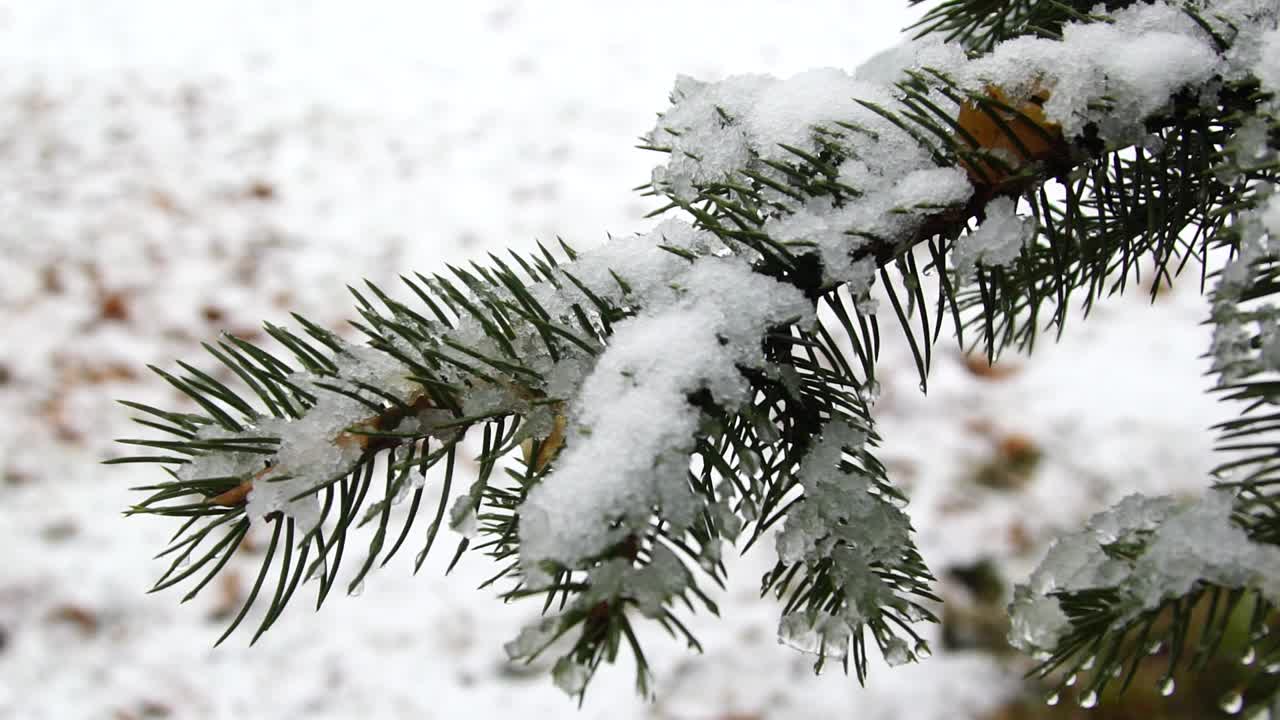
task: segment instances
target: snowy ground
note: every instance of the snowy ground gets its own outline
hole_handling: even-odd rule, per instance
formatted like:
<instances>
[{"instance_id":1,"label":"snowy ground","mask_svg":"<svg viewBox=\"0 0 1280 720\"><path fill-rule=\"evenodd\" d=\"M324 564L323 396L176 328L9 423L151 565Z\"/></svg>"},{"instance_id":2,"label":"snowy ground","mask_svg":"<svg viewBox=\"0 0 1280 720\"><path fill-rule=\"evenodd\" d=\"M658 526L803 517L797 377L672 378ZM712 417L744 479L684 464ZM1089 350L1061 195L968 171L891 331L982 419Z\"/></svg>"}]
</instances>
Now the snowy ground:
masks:
<instances>
[{"instance_id":1,"label":"snowy ground","mask_svg":"<svg viewBox=\"0 0 1280 720\"><path fill-rule=\"evenodd\" d=\"M244 588L227 581L180 607L178 593L143 594L161 567L148 559L175 528L161 521L119 516L151 473L99 467L112 438L135 434L114 397L169 404L172 394L143 367L197 356L198 343L225 328L241 334L297 310L335 329L351 314L344 284L375 281L559 234L579 246L644 228L650 204L627 189L643 182L654 159L630 147L661 107L676 72L708 78L749 71L788 73L824 64L849 68L890 43L911 15L897 3L869 0L640 3L210 2L0 1L0 353L0 676L0 718L211 718L638 717L679 719L985 717L1013 690L1020 669L975 653L939 653L918 668L876 669L867 688L836 674L814 679L807 660L773 641L777 610L754 593L768 553L757 552L739 563L720 618L701 617L695 625L708 651L699 657L659 638L650 647L660 700L649 705L633 697L629 667L607 670L596 680L581 713L541 675L507 665L501 647L537 609L504 605L473 588L488 568L478 557L442 579L440 556L415 578L402 561L371 577L361 598L335 597L318 615L299 602L254 649L240 636L213 650L227 607ZM1210 460L1205 430L1223 411L1203 395L1204 306L1189 285L1150 304L1140 295L1103 304L1092 319L1002 377L975 375L951 349L940 350L928 397L921 396L904 349L891 345L882 358L884 458L913 495L912 512L926 558L937 570L991 556L1019 577L1053 533L1128 492L1198 489ZM1045 457L1026 486L1005 492L973 483L975 470L1012 442L1036 445ZM248 581L252 559L229 575Z\"/></svg>"}]
</instances>

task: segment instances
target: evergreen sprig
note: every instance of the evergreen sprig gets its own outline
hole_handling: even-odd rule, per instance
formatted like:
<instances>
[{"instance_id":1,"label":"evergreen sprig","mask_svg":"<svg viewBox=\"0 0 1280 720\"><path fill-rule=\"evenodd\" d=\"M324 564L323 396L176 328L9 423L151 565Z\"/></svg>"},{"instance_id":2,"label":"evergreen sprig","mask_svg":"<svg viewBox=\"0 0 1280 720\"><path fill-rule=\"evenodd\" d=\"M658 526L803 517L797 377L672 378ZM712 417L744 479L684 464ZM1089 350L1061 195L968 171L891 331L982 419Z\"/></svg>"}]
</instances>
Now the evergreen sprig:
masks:
<instances>
[{"instance_id":1,"label":"evergreen sprig","mask_svg":"<svg viewBox=\"0 0 1280 720\"><path fill-rule=\"evenodd\" d=\"M276 622L301 585L315 579L319 608L335 585L354 530L368 525L370 537L347 591L410 544L420 567L446 521L464 531L449 568L469 549L492 557L505 600L540 596L547 619L508 647L515 659L528 661L572 638L553 669L559 685L580 695L600 664L630 652L644 693L650 677L634 624L642 616L697 649L681 613L718 610L702 584L723 584L722 543L749 548L811 501L801 478L818 445L840 427L866 439L840 447L835 476L865 479L867 500L888 516L906 501L875 457L876 364L884 322L846 283L830 281L811 242L774 238L769 223L815 201L840 207L864 195L837 171L871 129L851 121L812 127L813 149L782 144L780 157L753 157L735 172L680 191L656 182L640 188L718 239L730 254L751 259L754 271L798 288L819 312L816 324L781 323L760 338L764 367L739 367L751 401L730 409L703 390L686 398L701 413L686 480L696 504L693 523L672 523L677 508L654 506L648 523L581 564L540 566L551 582L529 582L520 559L520 511L530 491L554 473L572 397L557 396L547 368L568 360L590 365L609 348L617 326L646 311L625 267L614 267L608 282L579 276L577 251L565 244L404 279L405 301L373 285L352 290L365 346L354 346L300 316L297 330L267 325L277 351L229 335L206 347L221 373L179 362L180 372L154 371L189 398L196 411L172 411L125 402L159 438L122 439L141 453L107 462L160 464L169 479L137 489L148 494L128 512L183 519L163 557L170 563L153 590L188 584L190 600L227 566L256 521L272 532L251 592L219 643L262 605L253 641ZM1256 77L1185 89L1143 122L1143 136L1106 143L1094 124L1072 138L1044 119L1040 97L1014 102L997 89L968 91L944 68L910 69L896 85L894 107L860 100L864 108L916 140L939 167L963 170L975 190L961 205L894 208L920 220L907 237L882 237L850 229L851 262L868 261L911 349L924 390L935 344L947 324L963 346L982 348L991 359L1008 347L1030 352L1041 330L1062 330L1074 301L1086 313L1100 297L1125 292L1150 271L1152 292L1192 267L1203 289L1216 279L1208 254L1247 258L1248 285L1230 299L1254 304L1245 314L1261 328L1234 339L1243 356L1269 349L1277 314L1264 301L1280 289L1280 256L1247 250L1244 219L1259 208L1275 179L1276 124ZM866 563L866 575L885 592L871 595L848 579L845 556L863 553L837 531L857 521L839 510L825 549L780 562L763 577L762 590L817 634L817 668L835 659L864 679L870 643L886 655L925 656L929 650L911 623L933 619L932 576L910 540ZM1168 668L1200 666L1219 650L1226 621L1244 607L1257 633L1277 620L1271 601L1251 587L1230 588L1201 583L1188 594L1134 615L1113 587L1058 594L1071 628L1036 671L1100 694L1115 680L1126 686L1153 641L1174 649ZM1276 379L1266 362L1245 361L1221 388L1246 408L1223 431L1223 487L1239 493L1236 521L1256 543L1280 544ZM915 28L962 44L975 57L1021 35L1059 38L1066 23L1109 22L1091 3L1068 0L949 0L934 7ZM329 476L282 503L315 497L319 519L306 523L280 508L251 520L248 499L292 478L273 461L284 440L274 429L340 401L363 412L331 440L344 454ZM954 272L954 249L999 198L1017 200L1034 221L1034 237L1014 263L1004 267L979 264L971 281ZM1225 52L1239 31L1202 1L1183 9ZM357 371L370 352L401 369L396 387L381 385ZM1244 163L1232 143L1260 122L1269 157ZM454 486L467 437L479 442L478 470L460 494ZM618 572L653 575L656 600L615 579ZM657 247L693 264L715 252L662 242ZM499 409L474 410L476 395L502 393ZM1249 697L1272 697L1277 685L1261 674ZM656 134L643 139L650 151L673 152ZM853 617L839 630L819 623L825 617ZM728 131L740 120L721 108L721 126ZM1260 645L1266 668L1280 648ZM1106 13L1135 4L1112 0Z\"/></svg>"}]
</instances>

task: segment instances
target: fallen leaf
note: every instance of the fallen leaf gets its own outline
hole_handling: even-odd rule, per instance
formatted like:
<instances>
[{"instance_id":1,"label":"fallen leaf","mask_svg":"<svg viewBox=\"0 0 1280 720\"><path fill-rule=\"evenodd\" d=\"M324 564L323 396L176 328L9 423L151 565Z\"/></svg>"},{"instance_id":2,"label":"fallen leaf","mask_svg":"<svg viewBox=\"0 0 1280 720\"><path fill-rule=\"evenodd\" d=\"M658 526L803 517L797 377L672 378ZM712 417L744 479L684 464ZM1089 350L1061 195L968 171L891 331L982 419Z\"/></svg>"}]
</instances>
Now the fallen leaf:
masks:
<instances>
[{"instance_id":1,"label":"fallen leaf","mask_svg":"<svg viewBox=\"0 0 1280 720\"><path fill-rule=\"evenodd\" d=\"M248 196L256 200L267 202L276 198L276 189L271 183L261 180L252 182L247 191Z\"/></svg>"},{"instance_id":2,"label":"fallen leaf","mask_svg":"<svg viewBox=\"0 0 1280 720\"><path fill-rule=\"evenodd\" d=\"M54 622L64 622L75 626L86 635L95 635L99 628L99 620L96 614L90 610L78 605L66 604L54 608L49 615L49 621Z\"/></svg>"},{"instance_id":3,"label":"fallen leaf","mask_svg":"<svg viewBox=\"0 0 1280 720\"><path fill-rule=\"evenodd\" d=\"M104 321L127 322L130 316L130 312L126 297L123 293L116 291L111 291L104 294L100 300L99 309L100 319Z\"/></svg>"},{"instance_id":4,"label":"fallen leaf","mask_svg":"<svg viewBox=\"0 0 1280 720\"><path fill-rule=\"evenodd\" d=\"M239 572L235 568L221 574L218 583L218 593L214 605L209 614L210 620L221 621L229 619L242 605L244 596L243 585Z\"/></svg>"},{"instance_id":5,"label":"fallen leaf","mask_svg":"<svg viewBox=\"0 0 1280 720\"><path fill-rule=\"evenodd\" d=\"M1015 365L1003 364L998 362L994 364L989 363L985 355L978 353L971 353L964 356L963 361L966 369L973 375L983 379L995 381L1007 379L1019 372L1021 368Z\"/></svg>"}]
</instances>

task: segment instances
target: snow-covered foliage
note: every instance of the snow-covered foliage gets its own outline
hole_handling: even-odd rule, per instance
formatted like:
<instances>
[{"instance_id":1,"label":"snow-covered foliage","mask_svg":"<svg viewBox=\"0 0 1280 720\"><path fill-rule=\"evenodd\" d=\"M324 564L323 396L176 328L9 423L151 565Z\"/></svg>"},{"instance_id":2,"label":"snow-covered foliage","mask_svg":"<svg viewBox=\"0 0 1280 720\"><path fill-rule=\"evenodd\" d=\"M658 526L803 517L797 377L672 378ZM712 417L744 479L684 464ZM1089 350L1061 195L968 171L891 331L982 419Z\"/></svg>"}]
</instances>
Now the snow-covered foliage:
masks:
<instances>
[{"instance_id":1,"label":"snow-covered foliage","mask_svg":"<svg viewBox=\"0 0 1280 720\"><path fill-rule=\"evenodd\" d=\"M1101 21L1067 23L1059 37L1017 37L971 59L962 47L926 39L894 50L860 72L817 69L785 79L751 74L709 84L681 77L646 143L668 157L652 174L652 189L697 220L667 219L650 231L547 263L524 285L505 269L458 271L464 290L438 278L421 283L452 310L429 319L388 300L390 320L361 300L375 348L340 346L326 358L295 352L309 369L272 380L305 401L243 427L228 417L193 434L202 451L177 471L180 481L241 480L253 522L283 512L308 538L321 520L317 493L368 462L374 445L452 438L460 427L513 416L525 422L509 441L545 442L550 454L526 456L525 487L496 503L517 518L492 543L514 547L511 571L523 592L574 593L559 623L537 623L508 646L513 657L532 657L579 620L589 629L625 605L665 622L666 606L692 588L689 562L714 575L721 543L755 520L762 531L786 515L776 543L781 567L764 585L795 594L779 625L783 640L828 659L858 652L865 627L891 665L927 654L895 634L929 614L904 596L928 594L907 521L873 458L874 353L863 353L861 373L837 356L819 313L838 289L852 297L861 324L876 311L870 295L878 269L938 229L939 218L956 226L947 273L961 286L979 270L1013 270L1041 238L1036 218L1020 215L1016 198L1033 176L1023 173L1059 150L1068 163L1087 141L1109 149L1149 141L1146 121L1188 95L1208 109L1222 84L1275 76L1276 2L1236 0L1212 4L1214 25L1199 22L1177 2L1134 3ZM1049 594L1121 584L1138 614L1203 582L1258 589L1272 599L1280 557L1231 523L1232 497L1219 492L1186 509L1168 500L1131 499L1058 544L1017 599L1014 634L1024 648L1052 649L1071 622ZM1262 322L1257 363L1280 368L1280 328L1272 308L1246 312L1233 306L1250 282L1254 262L1270 253L1268 225L1280 211L1269 204L1239 224L1246 237L1215 295L1216 353L1224 378L1252 371L1254 342L1241 328L1245 320ZM454 507L453 524L470 539L481 534L486 487L479 481ZM599 652L563 657L555 669L557 684L577 694L589 679ZM1271 151L1265 129L1245 125L1237 154L1265 161ZM709 467L699 449L714 427L733 466ZM995 116L995 140L955 119L980 112ZM922 106L955 127L928 137ZM780 481L765 493L754 487L762 461ZM788 393L773 409L752 406L775 385ZM758 518L752 493L762 494L776 515ZM1118 542L1142 551L1119 559L1107 551ZM695 456L708 476L724 481L715 485L691 474ZM983 102L1016 110L1003 120ZM1027 139L999 125L1029 126ZM457 408L433 392L457 393ZM766 451L734 445L746 436Z\"/></svg>"},{"instance_id":2,"label":"snow-covered foliage","mask_svg":"<svg viewBox=\"0 0 1280 720\"><path fill-rule=\"evenodd\" d=\"M833 183L858 197L844 202L821 197L798 204L770 185L764 196L789 208L766 222L765 229L775 240L812 242L821 254L828 282L859 282L850 271L850 258L871 239L908 239L929 215L964 204L973 193L962 170L937 166L929 146L882 111L902 111L901 94L891 83L903 80L903 72L937 70L951 77L961 90L979 94L998 87L1014 106L1039 93L1048 95L1043 107L1045 122L1061 128L1067 139L1080 135L1088 124L1097 127L1104 140L1119 143L1143 137L1142 120L1168 104L1178 90L1203 86L1210 78L1239 76L1253 70L1236 59L1256 51L1258 29L1274 24L1275 8L1266 2L1251 0L1214 8L1253 36L1237 38L1230 55L1218 53L1212 37L1175 4L1139 3L1111 14L1109 23L1068 24L1061 40L1025 37L1002 43L990 54L969 61L958 46L939 44L932 36L876 58L867 70L852 74L835 69L814 70L785 80L747 75L707 85L682 77L674 89L675 106L663 114L649 139L652 145L670 149L671 160L653 171L654 184L678 199L691 200L698 186L740 178L743 172L769 173L768 163L796 159L798 152L819 156L832 135L840 138L849 156L835 168ZM984 257L993 265L1006 265L1014 259L1032 229L1013 217L1013 206L1000 202L988 207L996 219L961 241L954 260L961 269ZM927 100L955 115L960 111L952 96L934 91Z\"/></svg>"},{"instance_id":3,"label":"snow-covered foliage","mask_svg":"<svg viewBox=\"0 0 1280 720\"><path fill-rule=\"evenodd\" d=\"M1191 504L1167 497L1129 496L1112 508L1092 517L1084 530L1066 535L1055 542L1026 585L1018 586L1011 610L1012 618L1011 642L1027 652L1038 655L1053 652L1072 625L1054 594L1114 587L1121 593L1119 624L1188 594L1198 582L1228 588L1257 590L1270 602L1280 601L1280 548L1251 541L1246 532L1231 520L1235 497L1224 491L1213 491Z\"/></svg>"},{"instance_id":4,"label":"snow-covered foliage","mask_svg":"<svg viewBox=\"0 0 1280 720\"><path fill-rule=\"evenodd\" d=\"M1211 350L1214 360L1213 368L1224 386L1259 372L1280 370L1280 346L1276 330L1280 314L1273 305L1247 301L1256 283L1265 278L1264 265L1280 256L1280 199L1268 185L1251 188L1256 198L1255 208L1243 214L1234 224L1240 238L1235 256L1228 261L1219 274L1213 293L1214 340ZM1242 126L1230 148L1231 164L1223 171L1229 173L1274 163L1278 153L1266 136L1275 127L1274 115L1280 107L1273 99L1267 108L1272 118L1252 118ZM1272 30L1263 35L1249 56L1257 58L1255 72L1264 89L1272 93L1280 93L1280 31ZM1256 326L1259 342L1255 344L1249 326Z\"/></svg>"},{"instance_id":5,"label":"snow-covered foliage","mask_svg":"<svg viewBox=\"0 0 1280 720\"><path fill-rule=\"evenodd\" d=\"M689 264L688 272L669 279L668 298L649 297L644 313L618 326L611 341L574 400L566 451L559 457L555 473L532 490L521 509L521 554L528 582L536 583L538 563L551 560L563 567L574 567L648 523L655 505L679 535L689 527L699 509L686 478L700 411L687 400L690 395L706 389L715 403L732 411L748 399L751 389L737 369L763 367L760 338L771 327L795 322L812 323L813 308L795 288L760 275L738 258L708 257Z\"/></svg>"},{"instance_id":6,"label":"snow-covered foliage","mask_svg":"<svg viewBox=\"0 0 1280 720\"><path fill-rule=\"evenodd\" d=\"M874 572L874 566L894 566L910 543L910 524L905 514L858 469L843 458L846 453L861 450L866 442L866 433L847 426L829 427L821 440L808 454L797 476L804 490L805 502L789 514L783 531L776 536L778 559L787 564L802 562L812 567L830 561L836 584L855 589L848 601L840 607L811 616L799 611L783 616L778 633L783 641L806 652L821 653L836 660L845 658L852 633L883 608L892 606L910 617L916 613ZM886 646L886 660L895 665L906 661L908 653L905 643L895 638Z\"/></svg>"}]
</instances>

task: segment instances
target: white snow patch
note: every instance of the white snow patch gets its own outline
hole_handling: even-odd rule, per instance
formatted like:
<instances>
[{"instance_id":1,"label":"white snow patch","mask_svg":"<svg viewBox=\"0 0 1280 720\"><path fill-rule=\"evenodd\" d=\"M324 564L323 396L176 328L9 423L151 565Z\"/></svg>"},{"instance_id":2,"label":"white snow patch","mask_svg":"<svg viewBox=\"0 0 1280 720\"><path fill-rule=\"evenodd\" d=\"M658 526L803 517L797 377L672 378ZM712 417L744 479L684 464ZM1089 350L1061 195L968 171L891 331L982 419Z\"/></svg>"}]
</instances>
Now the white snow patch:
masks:
<instances>
[{"instance_id":1,"label":"white snow patch","mask_svg":"<svg viewBox=\"0 0 1280 720\"><path fill-rule=\"evenodd\" d=\"M957 273L963 278L969 277L979 263L987 267L1004 267L1013 263L1021 254L1024 247L1036 237L1034 219L1017 215L1015 200L1001 196L989 202L985 209L986 217L977 229L957 239L952 254Z\"/></svg>"},{"instance_id":2,"label":"white snow patch","mask_svg":"<svg viewBox=\"0 0 1280 720\"><path fill-rule=\"evenodd\" d=\"M688 395L705 388L716 402L730 408L743 401L748 387L736 367L758 367L763 361L760 344L764 330L785 320L811 321L813 308L796 289L755 273L741 260L705 257L692 264L687 274L673 280L674 296L669 303L652 306L636 318L617 324L611 342L587 377L570 413L569 440L553 474L531 490L521 509L521 562L531 582L546 577L540 565L549 560L571 567L647 523L654 506L661 506L664 518L679 528L690 522L696 509L686 479L690 450L701 411L690 403Z\"/></svg>"}]
</instances>

